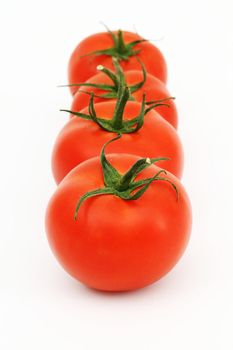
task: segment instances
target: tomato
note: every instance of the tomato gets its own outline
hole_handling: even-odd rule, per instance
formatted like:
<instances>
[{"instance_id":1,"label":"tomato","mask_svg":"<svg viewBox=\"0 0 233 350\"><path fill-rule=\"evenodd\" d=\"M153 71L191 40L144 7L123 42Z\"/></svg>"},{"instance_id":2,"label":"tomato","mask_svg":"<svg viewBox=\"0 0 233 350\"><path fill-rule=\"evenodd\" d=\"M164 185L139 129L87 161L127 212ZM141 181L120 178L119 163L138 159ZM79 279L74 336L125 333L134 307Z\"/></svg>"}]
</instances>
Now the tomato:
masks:
<instances>
[{"instance_id":1,"label":"tomato","mask_svg":"<svg viewBox=\"0 0 233 350\"><path fill-rule=\"evenodd\" d=\"M157 164L166 169L177 176L181 178L183 166L183 152L181 142L175 129L154 110L150 110L145 117L143 126L136 132L125 134L118 143L109 145L109 153L128 153L141 156L147 155L152 158L161 156L171 159ZM112 138L113 133L105 130L91 120L87 120L75 117L69 120L63 128L58 136L53 150L52 161L52 168L55 180L58 184L67 173L77 165L85 160L98 155L103 144ZM110 101L95 104L95 110L98 117L104 120L111 120L116 110L116 101ZM141 113L142 106L139 102L128 101L123 112L123 118L124 122L131 120ZM88 113L88 107L80 112L83 113Z\"/></svg>"},{"instance_id":2,"label":"tomato","mask_svg":"<svg viewBox=\"0 0 233 350\"><path fill-rule=\"evenodd\" d=\"M112 57L116 57L120 59L121 65L124 71L140 69L140 65L135 57L138 57L144 64L148 73L149 73L160 79L161 81L166 82L167 76L167 71L165 59L159 49L147 41L142 41L143 39L138 34L126 31L118 31L113 32L104 32L91 35L80 42L73 52L70 58L68 68L68 76L69 84L80 83L84 82L94 75L96 74L96 67L101 64L106 67L111 69L113 68ZM131 47L126 45L133 42L139 42ZM78 89L74 87L71 87L71 92L73 93ZM98 52L104 50L107 54ZM114 39L116 42L114 45Z\"/></svg>"},{"instance_id":3,"label":"tomato","mask_svg":"<svg viewBox=\"0 0 233 350\"><path fill-rule=\"evenodd\" d=\"M158 100L167 99L171 96L164 83L163 83L157 78L147 73L145 83L139 89L132 93L132 95L136 101L141 102L144 94L146 95L146 101L151 101ZM106 91L90 86L82 86L80 90L75 93L72 103L71 110L74 111L79 111L85 108L89 103L89 98L88 94L82 92L92 92L98 96L106 94ZM173 100L171 99L165 102L169 107L165 106L161 106L155 107L156 111L166 120L177 129L178 122L178 118L176 106ZM126 71L124 75L126 83L129 87L133 86L142 81L143 77L142 71L136 70ZM100 84L113 85L113 83L109 77L105 73L100 72L89 79L85 83L92 84ZM106 98L102 97L95 97L94 101L97 103L106 101Z\"/></svg>"},{"instance_id":4,"label":"tomato","mask_svg":"<svg viewBox=\"0 0 233 350\"><path fill-rule=\"evenodd\" d=\"M49 203L46 214L46 229L49 242L55 255L65 270L72 276L86 285L96 289L108 291L125 291L143 287L154 282L166 274L176 263L183 253L189 238L191 226L191 209L188 197L183 187L177 178L169 173L163 176L163 180L159 180L158 174L162 171L157 166L151 165L138 174L134 181L146 181L157 176L157 181L152 182L146 190L137 200L125 200L110 192L100 195L94 195L96 189L107 189L105 180L104 180L99 157L94 157L80 164L71 171L58 186ZM109 163L117 170L118 174L124 174L140 158L134 155L126 154L108 154L107 158ZM86 193L92 193L92 197L87 198L79 208L77 219L74 219L75 208ZM171 184L171 182L178 192L178 198ZM120 139L115 143L121 143Z\"/></svg>"}]
</instances>

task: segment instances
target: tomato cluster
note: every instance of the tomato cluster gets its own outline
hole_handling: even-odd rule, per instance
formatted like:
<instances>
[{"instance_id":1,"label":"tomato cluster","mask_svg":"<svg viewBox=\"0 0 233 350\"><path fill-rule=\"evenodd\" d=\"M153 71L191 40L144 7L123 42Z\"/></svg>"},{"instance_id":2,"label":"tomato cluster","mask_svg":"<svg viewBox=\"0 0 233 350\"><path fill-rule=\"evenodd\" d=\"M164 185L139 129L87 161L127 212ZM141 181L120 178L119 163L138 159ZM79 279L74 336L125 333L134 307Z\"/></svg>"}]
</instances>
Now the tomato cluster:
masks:
<instances>
[{"instance_id":1,"label":"tomato cluster","mask_svg":"<svg viewBox=\"0 0 233 350\"><path fill-rule=\"evenodd\" d=\"M189 238L191 227L191 206L186 192L179 179L182 175L183 163L183 154L182 145L176 130L178 118L175 102L166 88L167 70L165 59L159 49L137 34L119 30L114 32L109 31L96 34L83 40L72 53L69 63L69 85L73 98L71 110L62 110L69 113L70 117L55 141L52 157L52 170L58 186L48 205L46 215L46 229L49 242L54 254L67 272L79 281L92 288L108 291L125 291L143 287L156 281L168 272L176 263L183 253Z\"/></svg>"}]
</instances>

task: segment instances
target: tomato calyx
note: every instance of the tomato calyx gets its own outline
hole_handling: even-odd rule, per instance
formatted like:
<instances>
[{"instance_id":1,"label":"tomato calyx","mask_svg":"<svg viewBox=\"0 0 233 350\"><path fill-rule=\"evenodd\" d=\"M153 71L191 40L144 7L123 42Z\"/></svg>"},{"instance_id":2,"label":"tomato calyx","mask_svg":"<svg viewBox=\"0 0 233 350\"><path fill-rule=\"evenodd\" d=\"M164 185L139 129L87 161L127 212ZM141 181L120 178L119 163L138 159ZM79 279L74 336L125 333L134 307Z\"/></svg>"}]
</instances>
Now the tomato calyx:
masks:
<instances>
[{"instance_id":1,"label":"tomato calyx","mask_svg":"<svg viewBox=\"0 0 233 350\"><path fill-rule=\"evenodd\" d=\"M101 150L100 159L103 174L104 184L105 187L96 189L85 193L86 194L82 195L78 202L75 210L74 219L77 220L79 210L83 202L89 198L96 196L103 195L113 195L118 197L124 200L136 200L140 198L145 192L153 181L165 181L169 183L174 189L178 199L178 190L175 184L166 177L161 176L161 174L167 174L167 172L163 169L160 170L152 177L140 180L136 180L137 175L138 175L145 169L156 162L161 161L167 160L169 159L164 157L154 158L142 158L135 162L127 172L123 175L118 172L116 168L113 167L107 159L105 153L105 149L108 144L117 140L123 135L119 134L116 137L106 142Z\"/></svg>"},{"instance_id":2,"label":"tomato calyx","mask_svg":"<svg viewBox=\"0 0 233 350\"><path fill-rule=\"evenodd\" d=\"M147 103L145 94L144 93L139 114L134 118L130 120L124 120L123 118L125 106L130 99L130 92L129 87L122 83L120 83L117 95L116 103L112 119L107 119L98 117L95 110L94 99L95 96L93 92L87 94L91 95L88 108L88 114L83 113L79 112L75 112L70 110L62 109L60 111L68 112L78 117L95 122L99 127L108 132L111 132L125 134L133 133L139 130L143 126L144 122L144 117L148 112L156 107L160 106L164 106L171 107L167 104L163 102L167 100L174 98L172 97L168 97L170 98L154 101L153 100L147 108L146 106Z\"/></svg>"},{"instance_id":3,"label":"tomato calyx","mask_svg":"<svg viewBox=\"0 0 233 350\"><path fill-rule=\"evenodd\" d=\"M101 55L105 55L115 57L119 59L120 60L128 60L128 58L132 56L136 56L140 51L139 49L135 51L135 46L143 42L148 41L145 39L139 39L126 44L123 37L123 33L122 30L118 30L116 34L110 30L108 28L107 30L113 41L113 46L109 48L101 50L97 50L89 53L83 56L95 55L97 56Z\"/></svg>"},{"instance_id":4,"label":"tomato calyx","mask_svg":"<svg viewBox=\"0 0 233 350\"><path fill-rule=\"evenodd\" d=\"M93 87L107 92L100 95L95 96L101 98L112 99L117 98L117 94L121 84L127 86L124 73L119 63L119 60L113 57L112 59L115 70L115 72L101 65L97 66L97 70L103 73L108 76L111 80L113 84L112 85L108 84L83 83L72 84L66 85L62 85L62 87ZM130 93L130 100L135 100L132 94L141 88L144 84L146 80L147 73L144 64L137 58L136 58L141 66L143 77L141 81L131 86L128 86Z\"/></svg>"}]
</instances>

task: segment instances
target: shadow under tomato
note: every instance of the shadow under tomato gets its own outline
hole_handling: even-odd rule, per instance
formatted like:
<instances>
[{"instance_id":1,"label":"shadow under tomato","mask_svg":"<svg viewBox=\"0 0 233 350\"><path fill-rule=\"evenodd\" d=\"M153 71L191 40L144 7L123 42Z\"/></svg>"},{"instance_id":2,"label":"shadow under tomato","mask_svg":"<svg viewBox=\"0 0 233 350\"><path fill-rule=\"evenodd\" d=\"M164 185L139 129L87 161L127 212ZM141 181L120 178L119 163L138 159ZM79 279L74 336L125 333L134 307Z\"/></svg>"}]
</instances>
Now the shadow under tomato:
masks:
<instances>
[{"instance_id":1,"label":"shadow under tomato","mask_svg":"<svg viewBox=\"0 0 233 350\"><path fill-rule=\"evenodd\" d=\"M73 289L78 293L80 292L90 296L97 297L97 298L120 299L130 298L134 297L138 298L143 297L143 298L148 295L154 295L168 292L168 290L171 290L172 286L175 277L172 272L169 273L158 281L145 287L133 290L123 291L103 291L92 288L82 284L73 278L69 279Z\"/></svg>"}]
</instances>

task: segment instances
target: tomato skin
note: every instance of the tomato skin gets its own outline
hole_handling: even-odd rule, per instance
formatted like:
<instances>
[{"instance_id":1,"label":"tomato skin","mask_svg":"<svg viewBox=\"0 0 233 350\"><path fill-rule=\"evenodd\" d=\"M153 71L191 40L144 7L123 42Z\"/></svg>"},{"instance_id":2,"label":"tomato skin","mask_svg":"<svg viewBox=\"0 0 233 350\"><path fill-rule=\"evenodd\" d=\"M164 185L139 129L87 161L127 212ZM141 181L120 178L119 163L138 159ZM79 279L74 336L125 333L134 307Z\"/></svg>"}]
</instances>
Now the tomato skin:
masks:
<instances>
[{"instance_id":1,"label":"tomato skin","mask_svg":"<svg viewBox=\"0 0 233 350\"><path fill-rule=\"evenodd\" d=\"M68 68L68 78L69 84L78 83L82 83L89 79L92 76L96 74L96 67L101 64L107 68L113 69L112 58L111 56L103 55L86 55L93 52L93 51L106 49L113 46L112 38L108 32L100 32L102 33L97 33L86 38L80 42L73 52L70 58ZM155 76L165 83L167 79L167 69L165 60L160 50L149 42L143 42L135 45L135 50L140 50L137 56L144 64L147 72ZM130 56L128 60L121 61L121 65L124 71L135 69L139 70L142 68L134 56ZM136 40L143 39L138 34L126 31L123 31L124 40L126 44ZM78 89L75 87L71 87L71 92L73 93Z\"/></svg>"},{"instance_id":2,"label":"tomato skin","mask_svg":"<svg viewBox=\"0 0 233 350\"><path fill-rule=\"evenodd\" d=\"M171 97L171 95L167 89L164 83L157 78L151 75L152 74L147 74L147 77L143 87L138 90L132 94L136 101L141 102L144 94L146 94L146 101L158 100ZM98 96L107 92L96 88L83 86L81 87L81 91L77 91L74 96L71 107L71 111L79 111L86 107L89 103L90 97L89 95L82 92L83 91L87 92L92 92ZM176 106L173 100L169 100L163 103L169 104L169 107L165 106L161 106L154 108L158 113L174 127L177 128L178 124L178 116ZM143 75L141 71L133 70L125 72L125 76L126 82L128 86L132 86L138 83L143 80ZM107 75L103 73L99 73L90 78L86 83L99 84L106 84L113 85L112 81ZM97 97L94 98L95 103L104 102L108 101L109 99ZM74 117L72 113L70 117Z\"/></svg>"},{"instance_id":3,"label":"tomato skin","mask_svg":"<svg viewBox=\"0 0 233 350\"><path fill-rule=\"evenodd\" d=\"M49 202L46 214L46 231L50 245L55 255L65 270L73 277L90 287L101 290L110 291L126 291L143 287L156 281L168 272L176 263L183 253L189 238L191 227L191 209L188 197L179 180L169 173L165 176L177 186L179 193L178 200L174 190L170 184L164 181L157 181L152 183L144 194L137 200L126 201L112 195L104 195L90 198L81 205L77 221L74 220L74 212L78 199L86 192L104 186L99 157L95 157L82 163L71 171L60 184ZM107 156L112 165L121 173L125 173L139 157L127 154L116 154ZM152 177L160 169L153 165L146 169L139 175L138 179Z\"/></svg>"},{"instance_id":4,"label":"tomato skin","mask_svg":"<svg viewBox=\"0 0 233 350\"><path fill-rule=\"evenodd\" d=\"M162 167L181 178L183 167L183 149L178 135L175 129L167 122L155 111L151 110L145 117L144 125L139 131L129 134L123 134L122 138L116 142L108 145L108 153L125 153L125 152L143 157L168 157L170 160L158 162L158 166ZM67 173L77 165L87 159L99 155L104 143L114 137L113 133L105 131L92 121L81 119L76 117L70 119L58 136L54 146L52 157L52 168L54 176L56 182L59 183ZM112 117L115 105L115 101L110 101L96 104L95 109L98 117L111 119ZM124 111L124 119L131 119L139 114L141 107L141 103L128 101ZM87 108L81 112L87 113Z\"/></svg>"}]
</instances>

